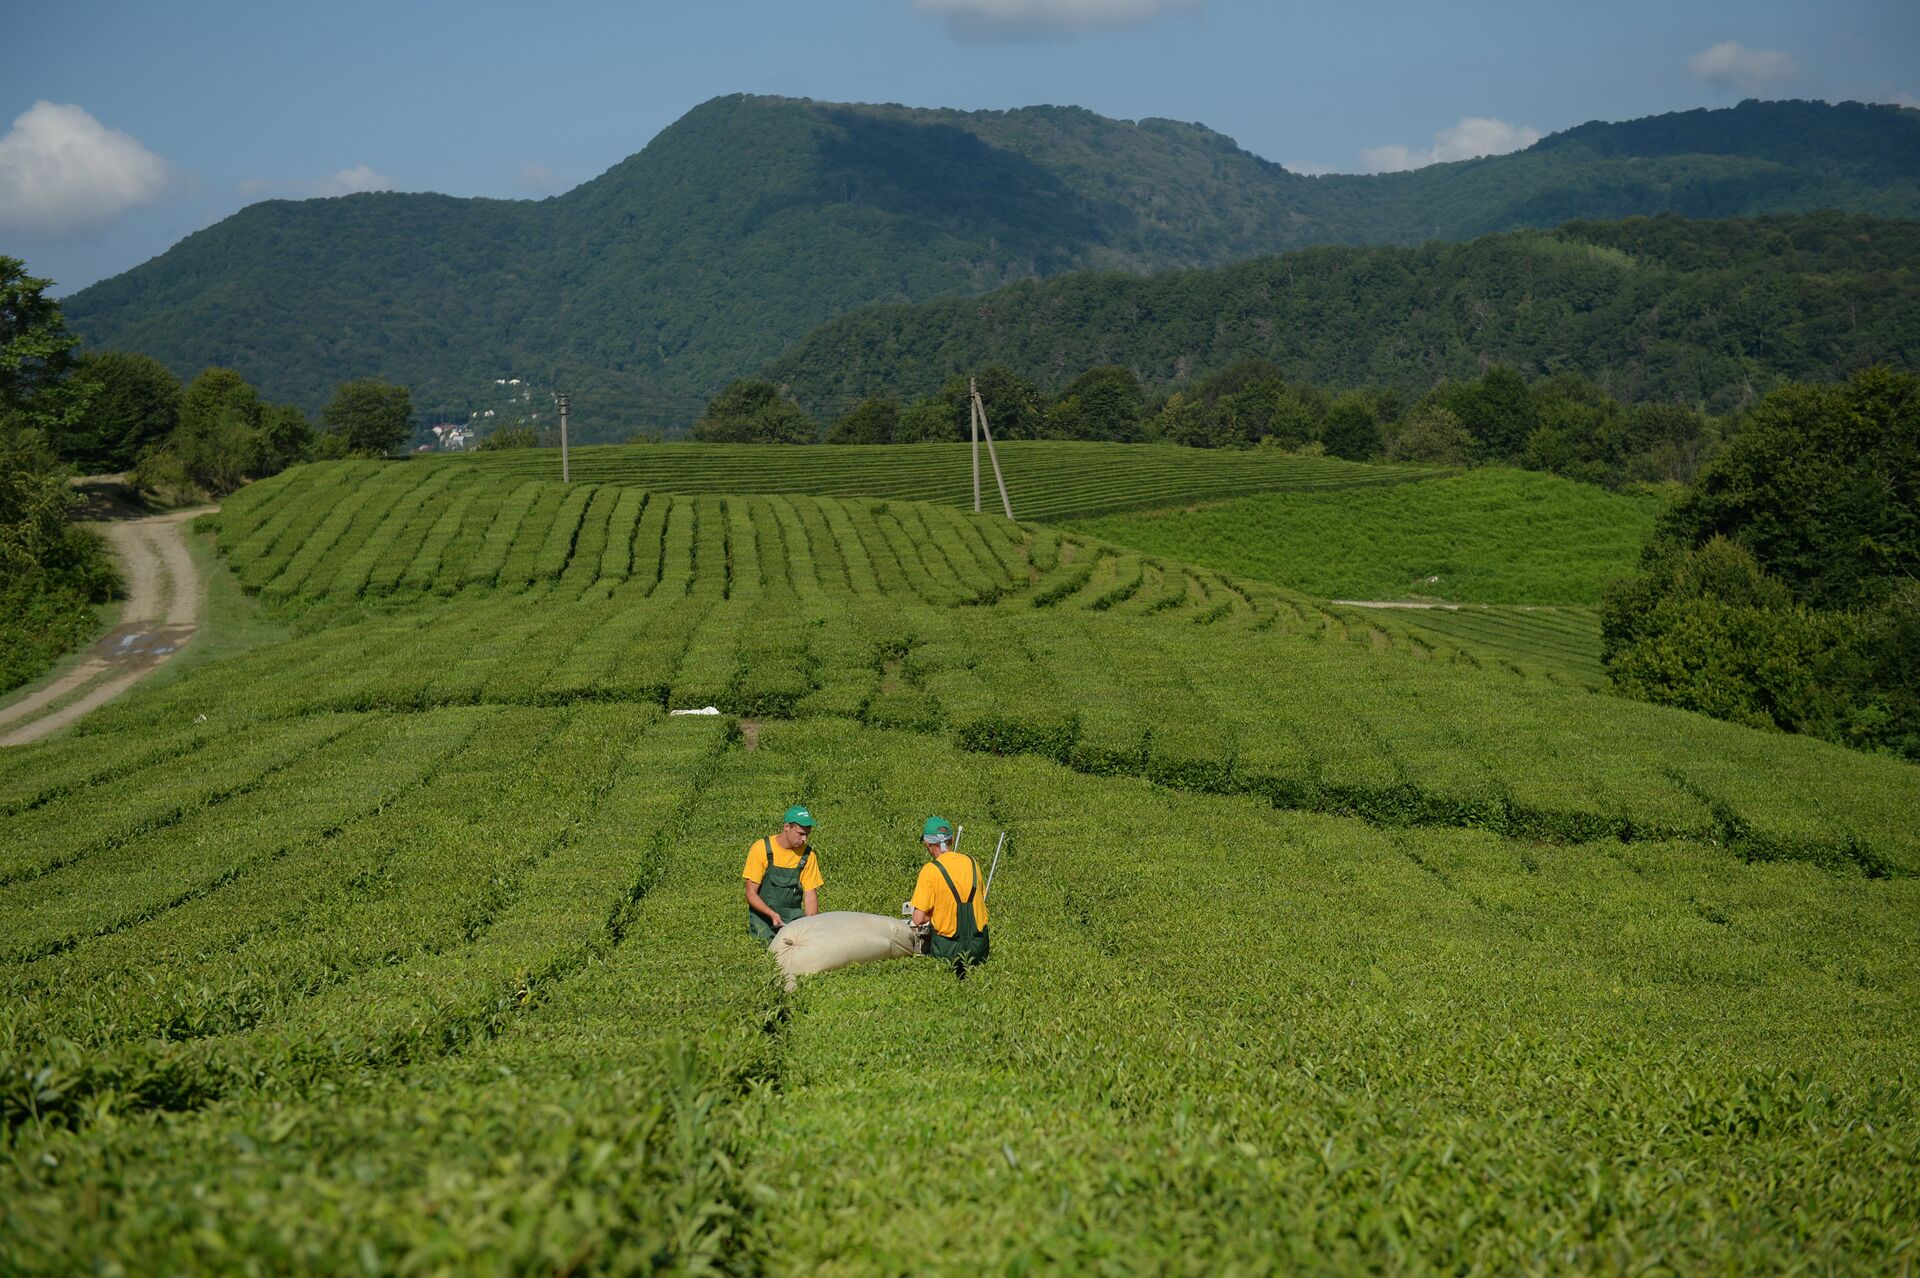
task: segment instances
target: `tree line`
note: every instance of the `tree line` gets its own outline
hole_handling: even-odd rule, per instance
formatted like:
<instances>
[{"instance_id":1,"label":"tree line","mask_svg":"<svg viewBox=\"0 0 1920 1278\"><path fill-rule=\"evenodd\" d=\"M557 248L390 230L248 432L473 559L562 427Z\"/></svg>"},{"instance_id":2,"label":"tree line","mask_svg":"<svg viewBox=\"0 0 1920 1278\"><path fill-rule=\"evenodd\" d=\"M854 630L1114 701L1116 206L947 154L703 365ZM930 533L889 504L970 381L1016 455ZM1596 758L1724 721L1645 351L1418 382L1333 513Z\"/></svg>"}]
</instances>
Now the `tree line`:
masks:
<instances>
[{"instance_id":1,"label":"tree line","mask_svg":"<svg viewBox=\"0 0 1920 1278\"><path fill-rule=\"evenodd\" d=\"M1684 404L1723 414L1788 381L1832 381L1879 362L1920 369L1920 292L1912 284L1920 252L1920 223L1823 213L1708 223L1669 217L1571 223L1553 232L1523 232L1410 248L1323 247L1216 268L1141 275L1083 273L1011 285L984 296L864 309L829 322L759 372L819 416L835 416L868 397L929 395L953 374L989 364L1013 369L1055 395L1087 368L1128 367L1153 391L1166 391L1248 360L1266 360L1290 382L1390 388L1410 398L1503 364L1532 381L1575 372L1623 402Z\"/></svg>"},{"instance_id":2,"label":"tree line","mask_svg":"<svg viewBox=\"0 0 1920 1278\"><path fill-rule=\"evenodd\" d=\"M1513 369L1495 365L1477 378L1444 381L1418 398L1387 388L1329 388L1293 382L1269 361L1249 360L1168 391L1152 392L1131 370L1116 365L1088 369L1052 396L1004 365L984 367L975 377L995 438L1098 440L1211 448L1270 448L1360 461L1389 460L1461 465L1498 461L1605 485L1689 480L1730 427L1727 419L1675 404L1624 404L1578 374L1562 374L1530 383ZM872 396L824 426L769 381L738 381L717 395L694 426L691 439L702 442L876 444L965 441L969 437L968 378L955 376L933 393L907 402Z\"/></svg>"},{"instance_id":3,"label":"tree line","mask_svg":"<svg viewBox=\"0 0 1920 1278\"><path fill-rule=\"evenodd\" d=\"M316 423L295 405L272 403L232 368L209 367L184 384L160 362L135 352L108 351L75 358L72 375L78 385L93 387L74 419L48 433L55 454L84 473L130 472L135 486L177 505L198 494L213 498L307 460L390 455L404 449L414 433L414 417L409 389L369 378L339 384Z\"/></svg>"},{"instance_id":4,"label":"tree line","mask_svg":"<svg viewBox=\"0 0 1920 1278\"><path fill-rule=\"evenodd\" d=\"M220 494L298 462L321 457L384 455L405 448L413 430L408 389L366 379L339 385L316 426L297 406L269 403L232 368L208 368L185 384L161 363L140 353L116 351L81 354L46 280L30 276L21 260L0 255L0 692L20 685L99 629L93 606L113 598L118 580L97 534L71 521L79 498L70 475L130 472L135 490L174 505Z\"/></svg>"},{"instance_id":5,"label":"tree line","mask_svg":"<svg viewBox=\"0 0 1920 1278\"><path fill-rule=\"evenodd\" d=\"M402 451L413 436L415 422L410 390L372 378L338 383L316 423L296 405L269 402L236 369L209 366L185 384L167 366L146 354L117 350L82 353L44 279L29 276L22 260L0 256L0 285L6 304L0 393L17 427L37 431L41 445L59 462L85 474L131 472L139 489L180 500L196 495L216 497L305 460L386 455Z\"/></svg>"}]
</instances>

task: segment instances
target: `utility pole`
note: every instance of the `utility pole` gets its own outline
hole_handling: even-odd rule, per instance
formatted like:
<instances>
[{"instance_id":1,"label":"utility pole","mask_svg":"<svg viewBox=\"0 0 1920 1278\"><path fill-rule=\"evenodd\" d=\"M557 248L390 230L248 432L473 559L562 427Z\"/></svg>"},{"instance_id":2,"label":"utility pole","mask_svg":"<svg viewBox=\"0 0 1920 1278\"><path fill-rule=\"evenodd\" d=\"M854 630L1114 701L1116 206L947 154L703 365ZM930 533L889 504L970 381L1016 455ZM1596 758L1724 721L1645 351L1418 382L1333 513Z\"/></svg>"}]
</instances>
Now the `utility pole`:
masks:
<instances>
[{"instance_id":1,"label":"utility pole","mask_svg":"<svg viewBox=\"0 0 1920 1278\"><path fill-rule=\"evenodd\" d=\"M972 408L980 433L984 435L997 487L1002 500L1004 513L1011 522L1014 518L1001 470L999 466L983 401L974 379L970 378L970 396ZM976 478L976 511L978 510L977 483ZM977 478L977 451L975 462Z\"/></svg>"},{"instance_id":2,"label":"utility pole","mask_svg":"<svg viewBox=\"0 0 1920 1278\"><path fill-rule=\"evenodd\" d=\"M977 406L979 399L976 380L970 376L969 383L969 403L971 446L973 513L981 513L981 489L979 459L980 427L980 416Z\"/></svg>"},{"instance_id":3,"label":"utility pole","mask_svg":"<svg viewBox=\"0 0 1920 1278\"><path fill-rule=\"evenodd\" d=\"M563 483L570 483L570 473L568 443L568 429L569 395L565 392L561 392L556 395L560 421L562 465L562 475Z\"/></svg>"}]
</instances>

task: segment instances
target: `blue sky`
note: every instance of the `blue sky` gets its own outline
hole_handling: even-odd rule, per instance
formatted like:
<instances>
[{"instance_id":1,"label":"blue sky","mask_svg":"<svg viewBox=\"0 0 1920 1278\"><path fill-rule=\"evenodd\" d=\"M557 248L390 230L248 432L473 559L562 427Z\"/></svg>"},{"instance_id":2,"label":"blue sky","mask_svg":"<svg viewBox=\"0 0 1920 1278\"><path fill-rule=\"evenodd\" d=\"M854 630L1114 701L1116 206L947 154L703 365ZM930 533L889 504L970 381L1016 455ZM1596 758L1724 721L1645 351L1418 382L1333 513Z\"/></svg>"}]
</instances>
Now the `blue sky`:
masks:
<instances>
[{"instance_id":1,"label":"blue sky","mask_svg":"<svg viewBox=\"0 0 1920 1278\"><path fill-rule=\"evenodd\" d=\"M1920 102L1920 4L1873 0L1820 4L1759 0L1663 0L1308 4L1238 0L726 0L667 2L264 3L0 0L0 26L10 46L0 86L0 253L21 257L63 293L131 267L254 200L390 189L519 198L556 194L613 166L698 102L734 91L974 109L1069 103L1121 118L1160 116L1204 122L1261 156L1304 171L1365 172L1510 149L1576 123L1732 103L1745 96Z\"/></svg>"}]
</instances>

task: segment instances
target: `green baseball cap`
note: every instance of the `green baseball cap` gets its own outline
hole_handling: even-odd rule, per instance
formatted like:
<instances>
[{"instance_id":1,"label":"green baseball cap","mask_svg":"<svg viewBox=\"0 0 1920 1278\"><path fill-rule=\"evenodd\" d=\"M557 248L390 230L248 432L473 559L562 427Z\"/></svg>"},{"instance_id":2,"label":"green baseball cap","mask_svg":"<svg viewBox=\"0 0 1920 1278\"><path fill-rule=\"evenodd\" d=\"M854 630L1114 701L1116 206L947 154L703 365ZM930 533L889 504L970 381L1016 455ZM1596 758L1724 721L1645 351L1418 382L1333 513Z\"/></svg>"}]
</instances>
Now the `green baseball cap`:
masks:
<instances>
[{"instance_id":1,"label":"green baseball cap","mask_svg":"<svg viewBox=\"0 0 1920 1278\"><path fill-rule=\"evenodd\" d=\"M953 826L945 819L938 816L929 816L923 824L923 842L944 842L952 840Z\"/></svg>"},{"instance_id":2,"label":"green baseball cap","mask_svg":"<svg viewBox=\"0 0 1920 1278\"><path fill-rule=\"evenodd\" d=\"M789 823L811 828L815 823L813 818L805 806L796 804L787 809L783 818L783 823Z\"/></svg>"}]
</instances>

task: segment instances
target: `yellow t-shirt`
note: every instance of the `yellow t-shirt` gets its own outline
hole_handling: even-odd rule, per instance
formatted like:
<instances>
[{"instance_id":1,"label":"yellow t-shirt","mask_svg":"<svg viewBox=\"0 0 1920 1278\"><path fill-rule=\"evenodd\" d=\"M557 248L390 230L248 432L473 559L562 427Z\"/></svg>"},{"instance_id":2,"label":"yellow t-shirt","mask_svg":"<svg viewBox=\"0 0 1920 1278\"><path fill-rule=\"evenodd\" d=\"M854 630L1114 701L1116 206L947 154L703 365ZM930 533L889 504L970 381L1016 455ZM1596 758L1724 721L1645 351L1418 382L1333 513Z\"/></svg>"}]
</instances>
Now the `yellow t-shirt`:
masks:
<instances>
[{"instance_id":1,"label":"yellow t-shirt","mask_svg":"<svg viewBox=\"0 0 1920 1278\"><path fill-rule=\"evenodd\" d=\"M912 907L927 913L935 931L946 937L955 936L958 923L958 903L939 870L931 861L920 869L911 900ZM939 865L952 879L961 899L967 896L980 872L972 859L964 854L949 852L940 858ZM976 893L973 908L976 927L985 931L988 921L984 897Z\"/></svg>"},{"instance_id":2,"label":"yellow t-shirt","mask_svg":"<svg viewBox=\"0 0 1920 1278\"><path fill-rule=\"evenodd\" d=\"M777 868L792 869L800 866L800 852L784 848L778 840L770 837L753 841L748 847L743 873L745 879L757 885L763 881L766 869L765 845L771 844L773 851L773 863ZM823 877L817 852L810 852L806 865L800 876L800 885L803 891L818 891L823 885Z\"/></svg>"}]
</instances>

